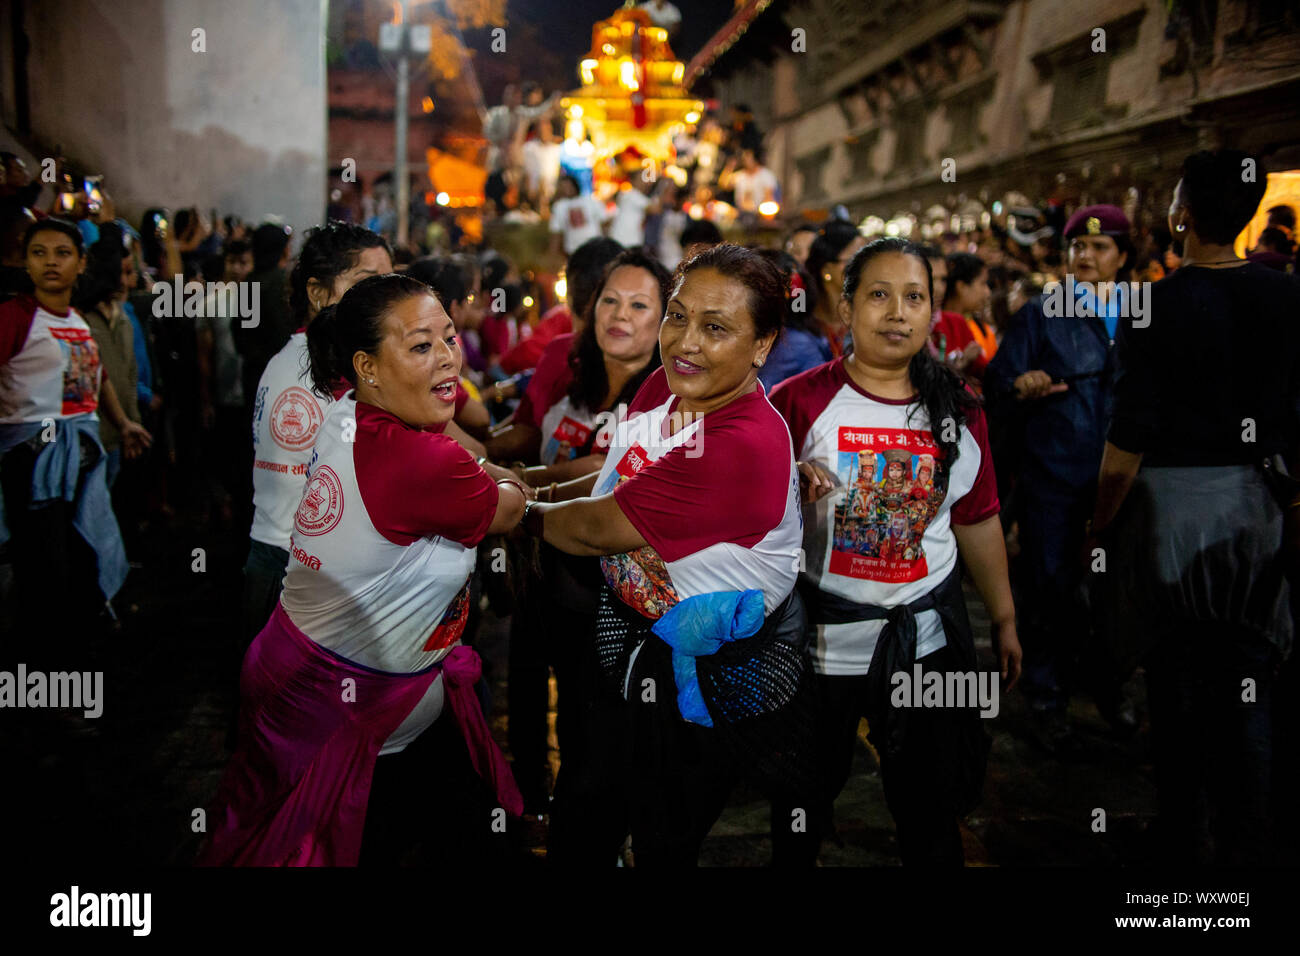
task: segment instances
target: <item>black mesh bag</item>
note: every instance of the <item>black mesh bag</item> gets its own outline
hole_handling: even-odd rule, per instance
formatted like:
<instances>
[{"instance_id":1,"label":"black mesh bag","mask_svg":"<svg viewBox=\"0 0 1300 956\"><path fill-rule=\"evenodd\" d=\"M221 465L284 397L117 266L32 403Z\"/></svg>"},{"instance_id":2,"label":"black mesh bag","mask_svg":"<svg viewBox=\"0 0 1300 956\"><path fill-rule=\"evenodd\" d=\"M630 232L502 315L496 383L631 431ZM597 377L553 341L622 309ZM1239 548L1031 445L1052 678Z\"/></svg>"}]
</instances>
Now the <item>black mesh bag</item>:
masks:
<instances>
[{"instance_id":1,"label":"black mesh bag","mask_svg":"<svg viewBox=\"0 0 1300 956\"><path fill-rule=\"evenodd\" d=\"M754 636L724 644L715 655L696 657L697 680L719 740L747 779L773 800L805 801L817 789L814 747L816 696L807 644L803 606L797 593L792 593ZM603 684L621 696L635 649L648 639L656 643L656 653L638 656L637 679L653 678L659 688L672 688L672 694L658 696L671 707L671 720L682 721L676 706L676 687L667 646L651 630L654 623L628 607L606 586L602 591L597 615L596 646Z\"/></svg>"}]
</instances>

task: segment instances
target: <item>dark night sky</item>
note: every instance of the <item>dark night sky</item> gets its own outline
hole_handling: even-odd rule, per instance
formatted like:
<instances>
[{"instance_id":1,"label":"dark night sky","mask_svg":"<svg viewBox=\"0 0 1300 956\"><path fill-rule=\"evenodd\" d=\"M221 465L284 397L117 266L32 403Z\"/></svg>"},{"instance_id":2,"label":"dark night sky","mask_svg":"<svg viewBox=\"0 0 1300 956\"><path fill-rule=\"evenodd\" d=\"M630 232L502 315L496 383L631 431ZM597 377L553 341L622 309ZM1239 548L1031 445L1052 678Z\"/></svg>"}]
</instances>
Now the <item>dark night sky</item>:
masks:
<instances>
[{"instance_id":1,"label":"dark night sky","mask_svg":"<svg viewBox=\"0 0 1300 956\"><path fill-rule=\"evenodd\" d=\"M537 25L542 31L542 35L558 54L574 65L590 47L591 29L594 23L609 16L622 5L618 0L508 0L507 15L511 20L517 17ZM733 0L675 0L683 18L681 31L672 48L682 61L688 61L733 13Z\"/></svg>"}]
</instances>

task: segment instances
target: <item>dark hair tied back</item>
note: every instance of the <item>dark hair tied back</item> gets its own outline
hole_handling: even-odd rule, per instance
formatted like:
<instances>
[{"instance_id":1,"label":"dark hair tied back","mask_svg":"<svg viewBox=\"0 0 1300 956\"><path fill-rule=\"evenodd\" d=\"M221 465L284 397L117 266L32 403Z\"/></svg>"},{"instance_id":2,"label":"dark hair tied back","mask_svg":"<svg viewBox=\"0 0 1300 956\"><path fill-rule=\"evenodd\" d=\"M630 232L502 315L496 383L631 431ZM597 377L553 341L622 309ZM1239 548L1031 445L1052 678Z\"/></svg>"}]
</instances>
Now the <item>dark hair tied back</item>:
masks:
<instances>
[{"instance_id":1,"label":"dark hair tied back","mask_svg":"<svg viewBox=\"0 0 1300 956\"><path fill-rule=\"evenodd\" d=\"M376 356L384 335L383 324L388 313L401 301L419 295L433 296L431 289L419 280L400 274L391 273L365 278L348 290L337 304L321 310L307 328L307 341L311 376L315 392L327 398L341 382L355 388L357 380L352 358L360 351Z\"/></svg>"}]
</instances>

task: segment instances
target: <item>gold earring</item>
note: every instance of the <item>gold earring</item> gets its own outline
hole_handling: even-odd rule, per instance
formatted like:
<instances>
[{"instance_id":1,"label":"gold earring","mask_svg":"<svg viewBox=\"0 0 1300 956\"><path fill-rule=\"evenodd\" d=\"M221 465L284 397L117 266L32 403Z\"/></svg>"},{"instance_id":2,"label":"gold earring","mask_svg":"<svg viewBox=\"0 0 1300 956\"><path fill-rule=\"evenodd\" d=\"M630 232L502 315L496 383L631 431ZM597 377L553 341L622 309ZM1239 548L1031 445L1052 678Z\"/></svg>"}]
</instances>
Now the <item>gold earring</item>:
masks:
<instances>
[{"instance_id":1,"label":"gold earring","mask_svg":"<svg viewBox=\"0 0 1300 956\"><path fill-rule=\"evenodd\" d=\"M831 281L833 277L831 273L827 272L828 273L824 273L824 281Z\"/></svg>"}]
</instances>

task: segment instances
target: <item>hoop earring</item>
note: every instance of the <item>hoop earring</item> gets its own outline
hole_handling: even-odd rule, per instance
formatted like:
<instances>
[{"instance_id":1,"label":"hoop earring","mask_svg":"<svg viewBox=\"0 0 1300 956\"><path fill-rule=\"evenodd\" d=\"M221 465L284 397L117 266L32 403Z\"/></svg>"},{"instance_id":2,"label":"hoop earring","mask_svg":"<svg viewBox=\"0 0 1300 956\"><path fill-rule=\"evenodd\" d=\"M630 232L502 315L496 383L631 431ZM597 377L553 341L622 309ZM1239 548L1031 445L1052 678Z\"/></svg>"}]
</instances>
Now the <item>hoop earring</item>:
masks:
<instances>
[{"instance_id":1,"label":"hoop earring","mask_svg":"<svg viewBox=\"0 0 1300 956\"><path fill-rule=\"evenodd\" d=\"M1175 226L1175 230L1180 233L1184 232L1186 230L1186 226L1184 223L1180 223Z\"/></svg>"}]
</instances>

